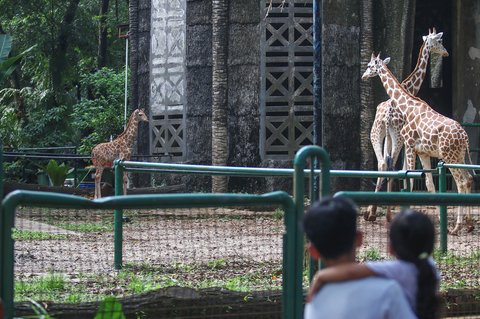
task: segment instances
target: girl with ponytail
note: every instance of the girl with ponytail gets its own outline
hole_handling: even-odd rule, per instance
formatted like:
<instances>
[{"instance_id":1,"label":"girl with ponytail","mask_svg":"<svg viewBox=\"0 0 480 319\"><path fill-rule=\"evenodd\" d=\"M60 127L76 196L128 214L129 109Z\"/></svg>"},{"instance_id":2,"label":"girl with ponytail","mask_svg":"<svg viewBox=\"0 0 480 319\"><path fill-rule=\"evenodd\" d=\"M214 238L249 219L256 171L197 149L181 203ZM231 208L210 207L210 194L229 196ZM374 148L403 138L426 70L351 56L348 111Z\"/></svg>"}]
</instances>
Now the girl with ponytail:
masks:
<instances>
[{"instance_id":1,"label":"girl with ponytail","mask_svg":"<svg viewBox=\"0 0 480 319\"><path fill-rule=\"evenodd\" d=\"M439 275L431 255L433 251L435 234L434 225L428 216L414 210L408 209L398 214L392 222L389 234L389 252L397 258L395 260L379 261L353 265L343 265L319 270L312 281L308 297L309 301L322 286L331 282L341 281L372 276L381 276L396 280L401 286L409 302L419 319L439 317L439 303L437 294L439 286Z\"/></svg>"}]
</instances>

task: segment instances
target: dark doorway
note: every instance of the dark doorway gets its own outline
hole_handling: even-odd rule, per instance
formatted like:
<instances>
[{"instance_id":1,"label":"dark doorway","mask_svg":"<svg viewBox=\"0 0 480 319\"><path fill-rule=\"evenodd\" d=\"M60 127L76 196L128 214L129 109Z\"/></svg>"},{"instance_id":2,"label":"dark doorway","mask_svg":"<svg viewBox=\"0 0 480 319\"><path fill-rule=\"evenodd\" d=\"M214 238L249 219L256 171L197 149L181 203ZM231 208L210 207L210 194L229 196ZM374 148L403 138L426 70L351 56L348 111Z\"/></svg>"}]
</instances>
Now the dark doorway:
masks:
<instances>
[{"instance_id":1,"label":"dark doorway","mask_svg":"<svg viewBox=\"0 0 480 319\"><path fill-rule=\"evenodd\" d=\"M437 32L443 32L443 44L449 53L448 57L443 58L441 76L441 83L432 83L430 75L430 65L428 68L426 77L420 90L418 96L429 104L434 109L445 116L452 117L452 63L453 59L452 30L453 2L449 0L422 0L416 2L416 8L413 49L412 54L412 70L415 65L420 48L423 42L422 37L428 34L428 30L434 27Z\"/></svg>"}]
</instances>

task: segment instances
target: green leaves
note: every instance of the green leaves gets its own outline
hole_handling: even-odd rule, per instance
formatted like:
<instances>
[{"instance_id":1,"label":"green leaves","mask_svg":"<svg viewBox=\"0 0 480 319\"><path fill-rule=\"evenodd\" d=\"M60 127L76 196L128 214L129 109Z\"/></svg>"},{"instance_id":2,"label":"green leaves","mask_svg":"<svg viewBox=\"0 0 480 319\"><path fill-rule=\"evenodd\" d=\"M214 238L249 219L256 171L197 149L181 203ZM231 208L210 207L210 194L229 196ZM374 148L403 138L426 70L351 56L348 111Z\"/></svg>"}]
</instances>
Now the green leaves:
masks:
<instances>
[{"instance_id":1,"label":"green leaves","mask_svg":"<svg viewBox=\"0 0 480 319\"><path fill-rule=\"evenodd\" d=\"M114 297L106 297L101 303L97 312L94 318L95 319L124 319L126 318L123 312L121 303Z\"/></svg>"},{"instance_id":2,"label":"green leaves","mask_svg":"<svg viewBox=\"0 0 480 319\"><path fill-rule=\"evenodd\" d=\"M0 34L0 61L6 60L11 50L12 43L12 39L10 35L6 34Z\"/></svg>"},{"instance_id":3,"label":"green leaves","mask_svg":"<svg viewBox=\"0 0 480 319\"><path fill-rule=\"evenodd\" d=\"M0 84L12 73L19 64L21 60L21 58L34 48L36 45L29 48L18 55L8 58L8 56L11 50L12 44L12 39L10 35L6 34L1 34L0 37Z\"/></svg>"},{"instance_id":4,"label":"green leaves","mask_svg":"<svg viewBox=\"0 0 480 319\"><path fill-rule=\"evenodd\" d=\"M63 186L63 185L68 174L70 172L73 170L63 163L59 165L56 160L51 159L48 163L45 169L46 172L53 186Z\"/></svg>"}]
</instances>

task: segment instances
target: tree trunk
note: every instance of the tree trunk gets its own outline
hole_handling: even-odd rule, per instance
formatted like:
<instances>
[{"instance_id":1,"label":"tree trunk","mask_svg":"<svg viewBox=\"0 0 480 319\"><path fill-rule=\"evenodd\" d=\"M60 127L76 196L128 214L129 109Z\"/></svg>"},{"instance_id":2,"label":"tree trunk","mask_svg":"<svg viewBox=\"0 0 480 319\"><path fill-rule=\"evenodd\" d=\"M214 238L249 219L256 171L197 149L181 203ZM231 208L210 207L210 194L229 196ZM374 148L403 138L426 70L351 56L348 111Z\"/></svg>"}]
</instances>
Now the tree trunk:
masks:
<instances>
[{"instance_id":1,"label":"tree trunk","mask_svg":"<svg viewBox=\"0 0 480 319\"><path fill-rule=\"evenodd\" d=\"M362 170L370 170L374 169L374 153L371 145L370 136L370 132L375 116L375 106L373 102L373 94L372 81L361 81L360 86L360 100L361 104L360 123L360 138L361 160L360 166ZM360 53L361 57L360 66L360 74L362 74L366 69L373 51L373 15L372 0L362 0L361 17L361 30ZM361 189L368 190L371 186L367 180L362 180Z\"/></svg>"},{"instance_id":2,"label":"tree trunk","mask_svg":"<svg viewBox=\"0 0 480 319\"><path fill-rule=\"evenodd\" d=\"M52 82L54 91L58 92L62 89L63 77L64 70L66 66L66 56L70 34L70 29L74 21L76 13L80 0L71 0L68 6L64 15L62 23L60 27L58 36L56 42L54 51L51 56L50 63L50 69L52 78Z\"/></svg>"},{"instance_id":3,"label":"tree trunk","mask_svg":"<svg viewBox=\"0 0 480 319\"><path fill-rule=\"evenodd\" d=\"M25 107L25 101L23 96L17 91L14 95L14 98L17 110L16 111L17 116L20 121L22 120L26 121L27 120ZM20 84L20 76L18 68L13 71L10 82L11 82L12 87L18 90L20 90L21 89Z\"/></svg>"},{"instance_id":4,"label":"tree trunk","mask_svg":"<svg viewBox=\"0 0 480 319\"><path fill-rule=\"evenodd\" d=\"M138 105L138 46L138 27L139 19L138 4L138 0L130 0L129 5L129 45L130 43L129 52L129 58L130 62L129 64L131 76L130 82L131 86L130 99L130 105L134 106Z\"/></svg>"},{"instance_id":5,"label":"tree trunk","mask_svg":"<svg viewBox=\"0 0 480 319\"><path fill-rule=\"evenodd\" d=\"M102 0L101 4L100 13L99 26L98 45L97 60L98 70L106 66L107 58L107 37L108 33L107 24L107 18L109 7L109 0Z\"/></svg>"},{"instance_id":6,"label":"tree trunk","mask_svg":"<svg viewBox=\"0 0 480 319\"><path fill-rule=\"evenodd\" d=\"M228 152L227 115L227 104L228 74L227 70L228 40L228 0L213 0L212 5L212 87L212 165L217 166L225 166L227 163ZM225 192L227 189L227 176L212 176L212 192Z\"/></svg>"}]
</instances>

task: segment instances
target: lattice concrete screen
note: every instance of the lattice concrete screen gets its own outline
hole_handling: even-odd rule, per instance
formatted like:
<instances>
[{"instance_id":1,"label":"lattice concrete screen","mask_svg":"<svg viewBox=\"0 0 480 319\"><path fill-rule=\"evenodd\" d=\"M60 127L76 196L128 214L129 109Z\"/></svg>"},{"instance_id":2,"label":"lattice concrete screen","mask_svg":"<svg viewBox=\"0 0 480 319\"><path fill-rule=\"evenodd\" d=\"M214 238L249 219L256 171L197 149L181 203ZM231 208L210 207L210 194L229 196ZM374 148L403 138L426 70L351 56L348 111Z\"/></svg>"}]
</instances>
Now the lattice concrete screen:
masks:
<instances>
[{"instance_id":1,"label":"lattice concrete screen","mask_svg":"<svg viewBox=\"0 0 480 319\"><path fill-rule=\"evenodd\" d=\"M151 83L150 101L151 113L151 145L152 153L168 157L175 160L183 160L185 153L184 133L185 125L184 107L185 103L185 55L186 5L185 0L153 0L151 10L151 61L150 65Z\"/></svg>"},{"instance_id":2,"label":"lattice concrete screen","mask_svg":"<svg viewBox=\"0 0 480 319\"><path fill-rule=\"evenodd\" d=\"M262 55L261 72L262 70L261 112L262 116L261 137L262 157L272 159L292 159L296 151L304 145L312 145L313 125L313 42L312 35L313 29L312 0L289 0L282 6L282 0L274 0L271 11L263 22L264 33L261 45ZM266 0L264 5L268 7L270 1Z\"/></svg>"}]
</instances>

